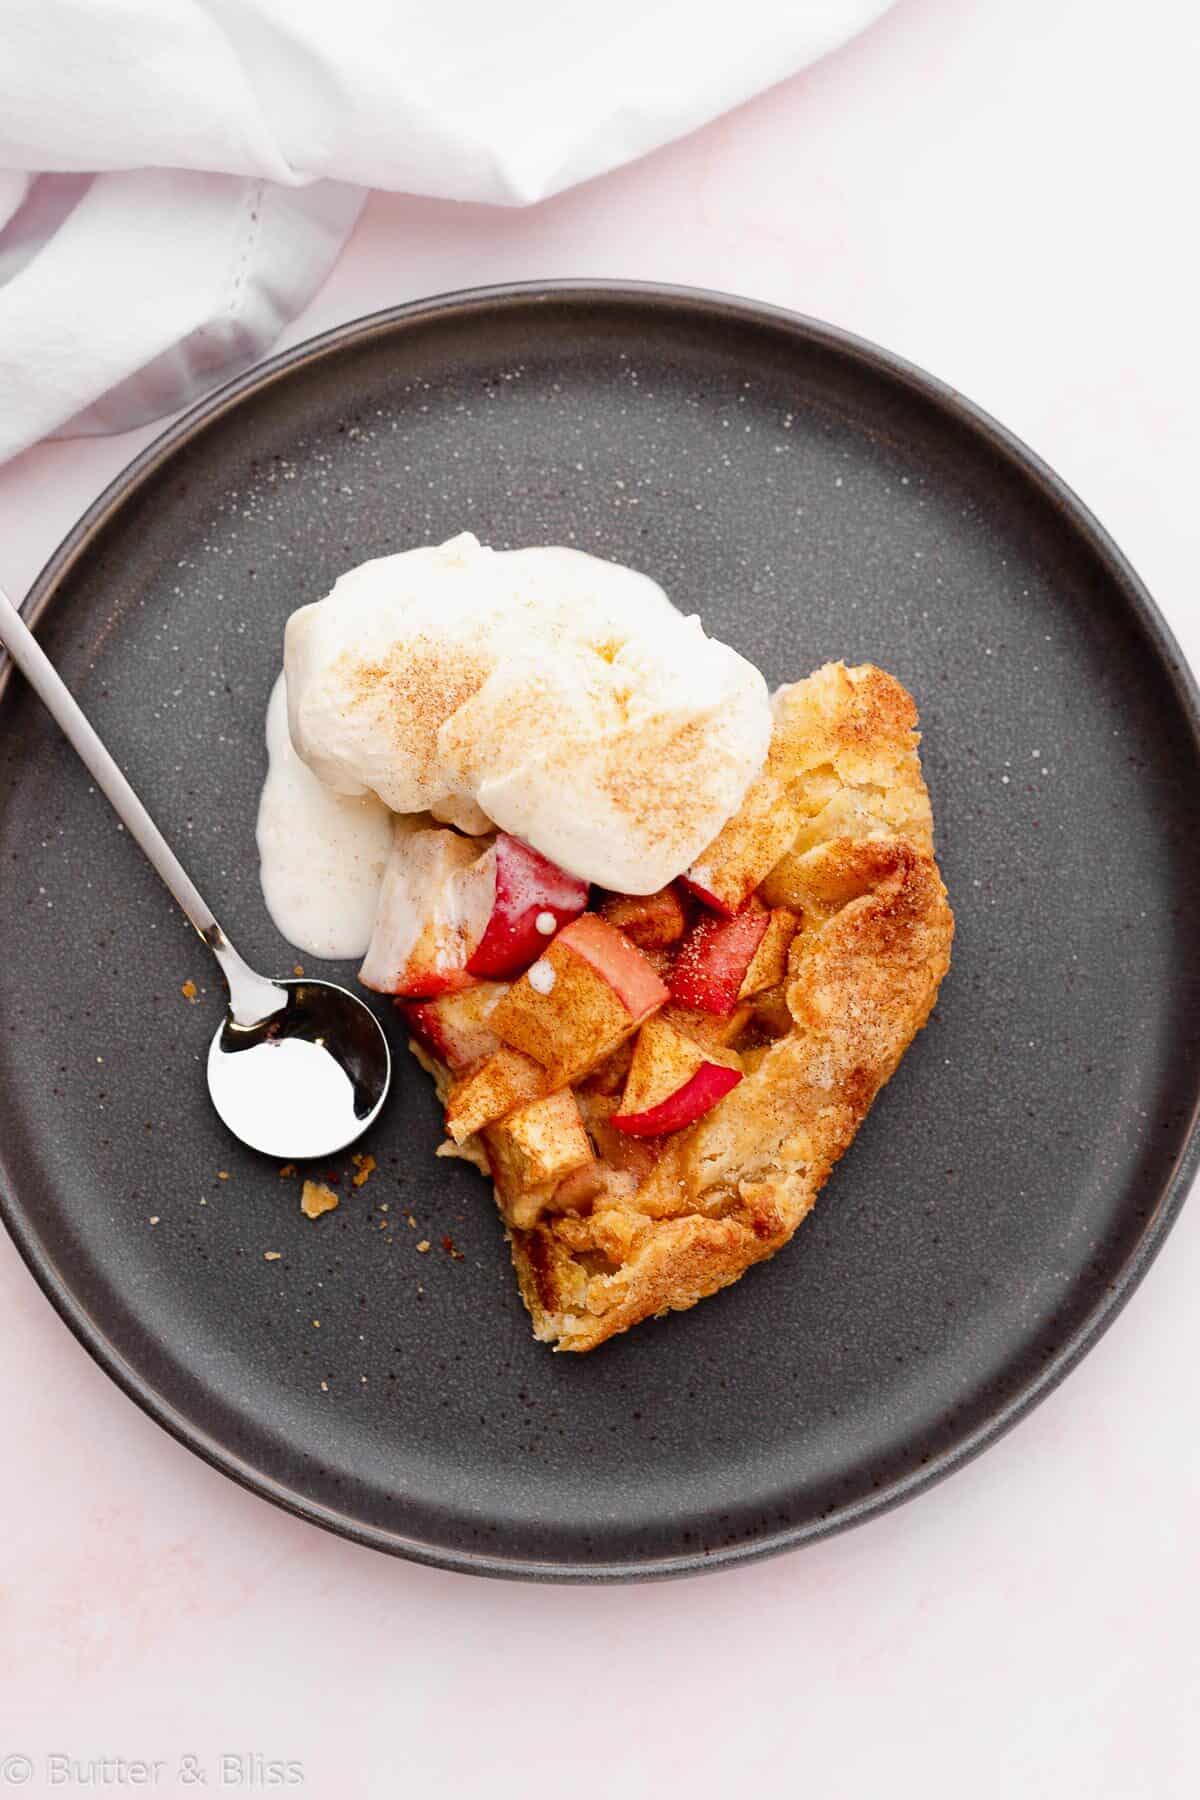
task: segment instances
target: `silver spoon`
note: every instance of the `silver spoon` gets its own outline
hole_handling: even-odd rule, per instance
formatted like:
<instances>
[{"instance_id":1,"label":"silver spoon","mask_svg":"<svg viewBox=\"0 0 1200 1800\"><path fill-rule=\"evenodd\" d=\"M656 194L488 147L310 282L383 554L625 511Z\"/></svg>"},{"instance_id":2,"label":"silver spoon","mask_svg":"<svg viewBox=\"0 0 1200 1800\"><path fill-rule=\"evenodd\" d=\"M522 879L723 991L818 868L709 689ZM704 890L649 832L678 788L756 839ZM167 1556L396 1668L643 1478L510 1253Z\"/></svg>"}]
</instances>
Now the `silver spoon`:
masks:
<instances>
[{"instance_id":1,"label":"silver spoon","mask_svg":"<svg viewBox=\"0 0 1200 1800\"><path fill-rule=\"evenodd\" d=\"M354 1141L379 1114L390 1084L390 1053L380 1025L367 1005L343 987L308 979L272 981L254 972L236 951L144 807L6 595L0 589L0 640L55 720L219 964L228 987L230 1006L211 1043L207 1068L210 1095L221 1119L245 1144L274 1157L304 1159L329 1155Z\"/></svg>"}]
</instances>

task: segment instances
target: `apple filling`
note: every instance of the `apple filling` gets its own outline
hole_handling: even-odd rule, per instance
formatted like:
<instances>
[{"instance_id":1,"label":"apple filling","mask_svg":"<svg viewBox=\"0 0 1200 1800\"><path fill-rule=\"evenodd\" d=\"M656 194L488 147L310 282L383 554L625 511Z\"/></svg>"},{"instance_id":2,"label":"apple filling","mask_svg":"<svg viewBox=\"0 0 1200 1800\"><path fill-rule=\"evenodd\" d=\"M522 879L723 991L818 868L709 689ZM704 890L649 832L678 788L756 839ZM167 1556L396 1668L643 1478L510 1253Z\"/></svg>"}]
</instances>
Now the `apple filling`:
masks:
<instances>
[{"instance_id":1,"label":"apple filling","mask_svg":"<svg viewBox=\"0 0 1200 1800\"><path fill-rule=\"evenodd\" d=\"M596 911L581 911L578 884L514 839L501 837L480 859L467 840L429 829L402 840L405 852L442 876L442 889L429 892L427 921L403 953L368 960L372 974L389 965L414 1035L451 1077L444 1085L447 1134L459 1149L478 1136L509 1222L528 1227L548 1208L586 1207L608 1183L608 1174L642 1170L655 1160L653 1149L635 1150L630 1140L663 1140L691 1126L743 1079L736 1044L749 1033L761 1045L771 1026L755 1013L754 997L782 984L797 921L785 908L767 909L754 900L732 918L708 916L694 896L674 886L648 896L608 895ZM491 911L484 917L476 906L476 862L487 862ZM598 1160L608 1165L584 1181L579 1171ZM423 947L441 943L436 970ZM511 974L511 983L476 977Z\"/></svg>"}]
</instances>

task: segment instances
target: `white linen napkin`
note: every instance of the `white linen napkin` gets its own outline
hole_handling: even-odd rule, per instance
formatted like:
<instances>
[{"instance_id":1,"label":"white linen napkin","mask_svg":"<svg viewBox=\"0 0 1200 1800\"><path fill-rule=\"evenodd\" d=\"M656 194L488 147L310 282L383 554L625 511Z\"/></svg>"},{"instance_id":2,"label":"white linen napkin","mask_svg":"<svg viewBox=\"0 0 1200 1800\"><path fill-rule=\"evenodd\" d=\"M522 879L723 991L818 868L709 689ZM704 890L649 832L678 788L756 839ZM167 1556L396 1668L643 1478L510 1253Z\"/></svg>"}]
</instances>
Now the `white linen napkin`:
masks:
<instances>
[{"instance_id":1,"label":"white linen napkin","mask_svg":"<svg viewBox=\"0 0 1200 1800\"><path fill-rule=\"evenodd\" d=\"M529 204L670 141L828 52L887 9L881 0L603 0L337 0L4 0L0 10L0 460L50 432L115 431L171 411L256 359L309 300L331 268L371 186L498 204Z\"/></svg>"}]
</instances>

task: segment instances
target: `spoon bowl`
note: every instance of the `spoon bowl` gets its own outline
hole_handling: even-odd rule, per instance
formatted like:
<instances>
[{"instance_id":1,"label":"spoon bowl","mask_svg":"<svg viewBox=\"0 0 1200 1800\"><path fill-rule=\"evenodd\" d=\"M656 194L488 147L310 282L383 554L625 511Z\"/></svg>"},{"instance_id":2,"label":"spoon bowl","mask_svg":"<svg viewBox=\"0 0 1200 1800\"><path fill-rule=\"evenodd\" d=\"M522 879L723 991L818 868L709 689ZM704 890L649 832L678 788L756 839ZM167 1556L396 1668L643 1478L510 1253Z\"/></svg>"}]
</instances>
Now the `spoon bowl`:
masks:
<instances>
[{"instance_id":1,"label":"spoon bowl","mask_svg":"<svg viewBox=\"0 0 1200 1800\"><path fill-rule=\"evenodd\" d=\"M212 1039L206 1064L210 1094L217 1112L229 1129L249 1146L268 1155L293 1160L330 1155L354 1141L376 1118L387 1094L390 1077L390 1051L380 1024L369 1007L344 987L306 978L274 983L287 997L283 1008L250 1025L239 1025L231 1009Z\"/></svg>"}]
</instances>

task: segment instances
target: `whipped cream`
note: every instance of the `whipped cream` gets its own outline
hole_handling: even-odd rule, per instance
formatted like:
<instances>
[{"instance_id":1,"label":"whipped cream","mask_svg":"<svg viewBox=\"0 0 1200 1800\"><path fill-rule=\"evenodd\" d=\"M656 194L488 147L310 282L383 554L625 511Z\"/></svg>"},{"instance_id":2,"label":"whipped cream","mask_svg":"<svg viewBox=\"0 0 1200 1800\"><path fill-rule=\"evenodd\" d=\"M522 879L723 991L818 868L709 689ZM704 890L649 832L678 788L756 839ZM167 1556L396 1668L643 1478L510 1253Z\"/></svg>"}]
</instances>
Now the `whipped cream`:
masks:
<instances>
[{"instance_id":1,"label":"whipped cream","mask_svg":"<svg viewBox=\"0 0 1200 1800\"><path fill-rule=\"evenodd\" d=\"M417 549L364 564L340 578L329 597L293 613L285 634L289 738L303 763L334 796L373 797L396 813L428 812L468 833L499 825L579 878L627 893L651 893L688 867L732 815L765 758L772 722L766 685L755 667L679 613L656 583L632 570L563 547L494 552L466 533L441 546Z\"/></svg>"},{"instance_id":2,"label":"whipped cream","mask_svg":"<svg viewBox=\"0 0 1200 1800\"><path fill-rule=\"evenodd\" d=\"M288 728L285 678L281 675L273 686L266 727L269 768L260 801L256 832L263 892L272 920L289 943L318 957L336 959L362 956L371 938L383 880L392 846L393 815L373 793L347 796L328 788L295 753Z\"/></svg>"}]
</instances>

